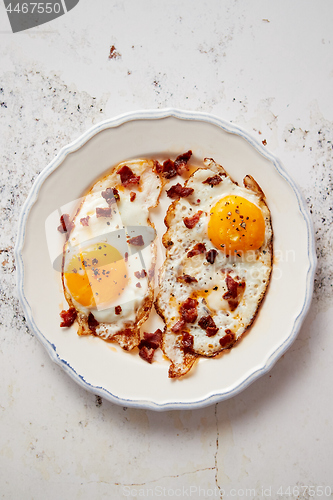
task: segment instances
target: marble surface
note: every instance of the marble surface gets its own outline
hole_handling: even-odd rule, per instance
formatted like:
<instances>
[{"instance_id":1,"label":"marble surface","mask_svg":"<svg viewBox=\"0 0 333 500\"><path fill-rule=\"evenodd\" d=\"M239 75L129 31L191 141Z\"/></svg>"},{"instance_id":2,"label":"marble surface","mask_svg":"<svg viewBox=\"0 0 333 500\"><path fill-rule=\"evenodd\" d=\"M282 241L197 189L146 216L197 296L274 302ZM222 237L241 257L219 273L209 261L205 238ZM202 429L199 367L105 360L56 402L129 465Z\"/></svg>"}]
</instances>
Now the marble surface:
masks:
<instances>
[{"instance_id":1,"label":"marble surface","mask_svg":"<svg viewBox=\"0 0 333 500\"><path fill-rule=\"evenodd\" d=\"M0 180L1 193L0 270L0 360L1 379L0 418L0 497L4 499L40 499L204 498L328 498L332 492L332 349L333 296L332 237L333 46L332 31L333 4L330 0L259 1L215 0L196 2L190 0L152 1L81 0L71 12L45 25L12 35L2 1L0 5ZM158 413L116 406L82 389L54 364L27 326L16 292L14 249L19 212L36 177L61 148L99 121L128 111L165 107L211 112L246 129L276 155L299 186L311 210L316 237L318 262L312 306L295 342L271 370L236 397L201 410Z\"/></svg>"}]
</instances>

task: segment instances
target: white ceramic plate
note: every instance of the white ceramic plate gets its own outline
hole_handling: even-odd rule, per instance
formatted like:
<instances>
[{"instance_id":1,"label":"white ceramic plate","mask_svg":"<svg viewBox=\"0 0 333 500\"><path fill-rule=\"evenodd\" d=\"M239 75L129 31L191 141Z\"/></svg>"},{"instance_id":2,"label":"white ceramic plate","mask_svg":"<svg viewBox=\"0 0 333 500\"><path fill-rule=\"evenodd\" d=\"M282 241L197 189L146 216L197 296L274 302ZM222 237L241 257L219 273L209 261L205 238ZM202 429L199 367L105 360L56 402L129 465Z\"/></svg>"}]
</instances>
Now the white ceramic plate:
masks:
<instances>
[{"instance_id":1,"label":"white ceramic plate","mask_svg":"<svg viewBox=\"0 0 333 500\"><path fill-rule=\"evenodd\" d=\"M40 340L53 360L83 387L120 405L159 410L202 407L230 397L241 391L257 378L268 371L294 340L310 304L316 261L312 226L306 205L296 187L278 160L244 131L214 116L201 113L167 109L132 113L100 123L61 151L58 155L39 175L22 210L15 253L19 294L29 326ZM95 180L118 162L138 157L163 156L174 158L189 149L193 150L193 159L199 162L205 157L212 157L226 169L239 184L246 174L252 174L265 192L271 213L274 232L274 265L271 283L258 317L248 335L229 353L215 359L200 359L195 369L181 380L170 380L167 375L169 363L160 356L152 365L143 362L137 354L123 352L118 346L93 337L78 337L74 326L69 329L61 329L59 325L59 311L67 306L63 297L59 273L53 269L46 239L45 220L62 206L80 197ZM163 215L161 211L159 229L161 235L164 231Z\"/></svg>"}]
</instances>

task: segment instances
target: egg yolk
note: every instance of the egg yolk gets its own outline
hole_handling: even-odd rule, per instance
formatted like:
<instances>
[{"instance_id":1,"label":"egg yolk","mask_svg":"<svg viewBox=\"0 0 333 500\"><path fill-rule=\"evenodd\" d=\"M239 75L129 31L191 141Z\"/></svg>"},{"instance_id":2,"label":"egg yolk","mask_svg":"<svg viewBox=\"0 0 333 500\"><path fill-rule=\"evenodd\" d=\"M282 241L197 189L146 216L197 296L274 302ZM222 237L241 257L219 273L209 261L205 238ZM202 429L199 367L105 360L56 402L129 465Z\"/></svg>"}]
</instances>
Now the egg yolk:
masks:
<instances>
[{"instance_id":1,"label":"egg yolk","mask_svg":"<svg viewBox=\"0 0 333 500\"><path fill-rule=\"evenodd\" d=\"M261 209L253 203L242 197L233 195L229 195L219 200L211 209L208 227L208 236L215 247L227 254L242 252L259 249L264 242L265 234L265 221Z\"/></svg>"},{"instance_id":2,"label":"egg yolk","mask_svg":"<svg viewBox=\"0 0 333 500\"><path fill-rule=\"evenodd\" d=\"M68 290L73 298L84 307L93 308L110 304L116 300L123 292L128 282L128 273L127 266L122 256L118 250L109 244L103 243L92 245L83 249L73 256L68 265L64 274Z\"/></svg>"}]
</instances>

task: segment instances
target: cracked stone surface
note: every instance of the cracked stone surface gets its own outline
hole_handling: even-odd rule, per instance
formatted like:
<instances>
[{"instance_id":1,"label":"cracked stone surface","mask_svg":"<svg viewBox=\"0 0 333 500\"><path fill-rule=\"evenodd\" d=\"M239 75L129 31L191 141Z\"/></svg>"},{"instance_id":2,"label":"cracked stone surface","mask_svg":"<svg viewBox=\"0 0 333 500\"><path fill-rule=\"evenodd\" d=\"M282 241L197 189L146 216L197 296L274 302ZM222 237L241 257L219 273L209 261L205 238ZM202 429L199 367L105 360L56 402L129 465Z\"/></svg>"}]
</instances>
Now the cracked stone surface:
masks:
<instances>
[{"instance_id":1,"label":"cracked stone surface","mask_svg":"<svg viewBox=\"0 0 333 500\"><path fill-rule=\"evenodd\" d=\"M185 0L162 2L163 8L154 1L83 0L67 14L40 27L12 35L2 1L0 5L0 224L0 366L2 382L0 392L0 497L4 499L21 498L25 500L156 498L248 498L308 499L317 496L330 497L332 493L332 368L333 276L332 253L333 192L332 171L333 145L333 44L331 24L333 9L331 1L323 0L320 10L314 0L287 2L226 1L192 2ZM199 410L156 412L119 407L81 388L54 364L28 327L17 295L14 250L19 212L38 174L54 157L58 151L96 123L128 111L171 107L209 112L244 128L280 159L306 199L313 221L318 262L311 308L295 342L268 373L232 399Z\"/></svg>"}]
</instances>

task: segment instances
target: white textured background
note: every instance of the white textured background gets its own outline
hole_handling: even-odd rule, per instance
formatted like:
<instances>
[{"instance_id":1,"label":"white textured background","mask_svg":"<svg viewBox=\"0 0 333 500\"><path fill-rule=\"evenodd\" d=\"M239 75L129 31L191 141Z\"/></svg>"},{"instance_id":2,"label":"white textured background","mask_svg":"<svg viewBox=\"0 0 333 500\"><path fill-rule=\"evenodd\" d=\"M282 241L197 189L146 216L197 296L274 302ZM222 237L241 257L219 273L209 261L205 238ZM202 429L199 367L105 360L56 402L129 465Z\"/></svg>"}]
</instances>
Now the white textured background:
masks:
<instances>
[{"instance_id":1,"label":"white textured background","mask_svg":"<svg viewBox=\"0 0 333 500\"><path fill-rule=\"evenodd\" d=\"M247 0L169 0L83 0L65 16L32 30L12 35L2 0L0 4L0 180L1 196L0 267L1 279L0 314L1 328L0 355L0 496L4 499L53 500L192 497L197 498L222 498L281 499L326 497L333 485L332 373L333 329L332 203L333 79L333 4L331 0ZM251 135L267 142L267 148L280 159L302 191L311 210L316 234L318 263L313 304L295 343L268 373L235 398L201 410L159 413L118 407L83 390L50 361L46 352L28 329L17 298L13 252L20 209L36 177L61 148L99 121L130 110L170 107L211 112L246 129ZM109 59L110 46L115 45L117 57Z\"/></svg>"}]
</instances>

